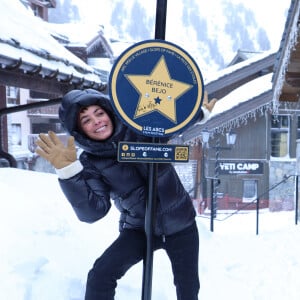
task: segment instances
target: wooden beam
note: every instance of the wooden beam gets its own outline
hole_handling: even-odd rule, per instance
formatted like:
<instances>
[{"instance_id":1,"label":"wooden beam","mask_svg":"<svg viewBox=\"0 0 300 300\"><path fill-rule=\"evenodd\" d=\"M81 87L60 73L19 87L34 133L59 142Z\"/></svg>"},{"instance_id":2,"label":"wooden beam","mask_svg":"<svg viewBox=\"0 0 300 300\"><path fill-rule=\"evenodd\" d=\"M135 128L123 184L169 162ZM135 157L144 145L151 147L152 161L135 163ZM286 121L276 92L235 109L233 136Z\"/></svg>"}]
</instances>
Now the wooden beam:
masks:
<instances>
[{"instance_id":1,"label":"wooden beam","mask_svg":"<svg viewBox=\"0 0 300 300\"><path fill-rule=\"evenodd\" d=\"M285 78L286 82L291 86L296 88L300 88L300 72L295 73L293 72L287 72Z\"/></svg>"},{"instance_id":2,"label":"wooden beam","mask_svg":"<svg viewBox=\"0 0 300 300\"><path fill-rule=\"evenodd\" d=\"M279 98L279 101L286 102L297 102L299 99L299 94L295 93L288 93L282 92L282 93Z\"/></svg>"},{"instance_id":3,"label":"wooden beam","mask_svg":"<svg viewBox=\"0 0 300 300\"><path fill-rule=\"evenodd\" d=\"M2 69L0 72L0 84L9 86L13 86L21 88L28 89L36 91L43 92L47 91L47 93L56 95L60 96L64 94L73 88L71 84L64 84L56 80L56 78L50 79L46 79L39 76L30 75L15 71L14 72Z\"/></svg>"}]
</instances>

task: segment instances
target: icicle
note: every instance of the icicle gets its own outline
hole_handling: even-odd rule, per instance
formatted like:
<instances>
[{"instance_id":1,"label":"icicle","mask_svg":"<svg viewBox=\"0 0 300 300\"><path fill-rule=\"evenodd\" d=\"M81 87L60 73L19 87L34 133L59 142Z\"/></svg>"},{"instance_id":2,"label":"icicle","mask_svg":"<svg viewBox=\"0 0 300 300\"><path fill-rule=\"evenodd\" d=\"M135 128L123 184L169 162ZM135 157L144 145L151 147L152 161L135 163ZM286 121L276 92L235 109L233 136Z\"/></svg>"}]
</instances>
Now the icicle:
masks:
<instances>
[{"instance_id":1,"label":"icicle","mask_svg":"<svg viewBox=\"0 0 300 300\"><path fill-rule=\"evenodd\" d=\"M278 112L279 104L278 102L282 89L285 78L286 71L290 60L290 56L293 48L294 49L297 42L298 32L298 25L297 25L299 18L299 13L300 9L299 8L294 11L296 11L291 28L288 42L287 47L284 54L283 59L280 66L279 75L277 79L277 82L274 82L273 87L274 85L273 102L273 110L274 112Z\"/></svg>"}]
</instances>

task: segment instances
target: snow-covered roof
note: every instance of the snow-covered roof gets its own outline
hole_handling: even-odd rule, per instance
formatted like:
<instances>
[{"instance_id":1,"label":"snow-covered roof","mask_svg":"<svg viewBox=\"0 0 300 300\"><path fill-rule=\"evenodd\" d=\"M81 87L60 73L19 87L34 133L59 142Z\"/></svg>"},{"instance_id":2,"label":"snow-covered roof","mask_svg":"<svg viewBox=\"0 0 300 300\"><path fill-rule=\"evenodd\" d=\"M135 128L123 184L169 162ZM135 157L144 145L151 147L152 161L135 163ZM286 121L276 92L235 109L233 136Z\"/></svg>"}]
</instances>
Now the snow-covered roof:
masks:
<instances>
[{"instance_id":1,"label":"snow-covered roof","mask_svg":"<svg viewBox=\"0 0 300 300\"><path fill-rule=\"evenodd\" d=\"M257 55L241 63L236 64L225 69L205 79L206 89L214 92L224 86L231 85L234 89L225 96L220 97L216 104L208 121L203 125L198 125L188 130L184 134L184 141L189 141L195 139L203 127L208 127L211 132L223 132L247 123L249 118L256 118L257 114L262 113L269 109L276 113L279 106L278 101L299 101L299 77L300 71L297 61L300 51L300 32L299 28L300 12L300 0L292 0L280 47L278 52L273 54L269 52ZM255 76L255 79L251 78L249 67L253 69L255 62L260 60L266 64L264 68L262 63L256 65L255 68L261 68L263 76ZM239 82L240 70L245 69L248 74L248 81L238 85L238 87L234 87ZM272 72L268 72L270 65L272 61Z\"/></svg>"},{"instance_id":2,"label":"snow-covered roof","mask_svg":"<svg viewBox=\"0 0 300 300\"><path fill-rule=\"evenodd\" d=\"M185 143L198 138L202 129L206 128L213 133L223 133L241 125L247 123L248 118L255 118L257 114L265 112L263 111L272 107L273 90L272 85L273 68L275 60L274 59L276 54L271 52L267 52L255 56L243 62L238 63L214 74L205 82L205 88L208 92L211 100L211 95L219 94L223 95L218 99L210 116L205 124L198 124L189 128L181 137Z\"/></svg>"},{"instance_id":3,"label":"snow-covered roof","mask_svg":"<svg viewBox=\"0 0 300 300\"><path fill-rule=\"evenodd\" d=\"M255 63L261 61L262 61L270 57L274 56L274 51L264 51L266 52L258 53L257 54L250 56L252 57L245 60L245 61L241 62L231 65L226 68L223 69L216 72L210 72L204 80L205 84L207 85L215 81L219 80L223 78L227 75L230 75L235 72L242 69L250 66L252 68Z\"/></svg>"},{"instance_id":4,"label":"snow-covered roof","mask_svg":"<svg viewBox=\"0 0 300 300\"><path fill-rule=\"evenodd\" d=\"M99 32L103 30L103 26L94 26L88 23L81 22L79 23L46 23L47 30L51 31L51 34L59 38L60 37L66 39L66 42L72 45L79 45L86 46L94 37L98 35Z\"/></svg>"},{"instance_id":5,"label":"snow-covered roof","mask_svg":"<svg viewBox=\"0 0 300 300\"><path fill-rule=\"evenodd\" d=\"M86 85L90 86L92 82L94 89L102 85L100 78L95 70L69 51L51 36L46 23L39 18L34 16L32 11L28 9L18 0L12 0L10 1L1 1L0 22L1 22L0 31L0 61L2 69L16 67L24 72L24 74L34 72L44 78L55 75L58 81L70 80L70 84Z\"/></svg>"},{"instance_id":6,"label":"snow-covered roof","mask_svg":"<svg viewBox=\"0 0 300 300\"><path fill-rule=\"evenodd\" d=\"M135 43L134 41L129 41L121 40L117 38L106 38L106 36L114 36L115 33L107 32L103 25L97 25L89 23L82 22L80 23L69 23L61 24L47 23L46 25L53 36L54 36L58 39L63 39L68 47L83 47L87 48L87 52L92 51L91 49L101 43L103 48L106 53L107 57L88 57L88 64L96 69L101 69L100 73L106 72L110 72L113 64L114 60L120 56L122 52Z\"/></svg>"},{"instance_id":7,"label":"snow-covered roof","mask_svg":"<svg viewBox=\"0 0 300 300\"><path fill-rule=\"evenodd\" d=\"M295 74L299 74L299 69L293 60L297 60L297 56L294 52L300 52L299 41L300 31L299 31L300 9L300 0L292 0L280 47L277 53L266 52L255 56L241 63L236 64L225 69L215 74L211 74L210 78L205 79L206 88L209 92L213 85L213 92L222 86L232 85L233 87L238 82L239 72L247 67L253 69L255 62L261 61L267 63L265 67L272 62L273 71L265 73L267 75L256 77L254 80L249 73L248 82L241 84L225 96L219 98L206 124L196 128L192 128L185 133L185 140L190 140L196 137L204 126L209 128L213 132L222 132L231 130L231 128L246 124L249 118L256 118L257 113L262 113L267 109L277 112L279 97L282 93L284 87L286 88L285 97L294 97L293 93L299 90L296 79ZM256 68L264 67L260 63L254 67ZM262 74L268 70L261 69ZM289 77L287 82L287 74L289 70ZM292 101L293 99L287 100Z\"/></svg>"},{"instance_id":8,"label":"snow-covered roof","mask_svg":"<svg viewBox=\"0 0 300 300\"><path fill-rule=\"evenodd\" d=\"M276 62L273 80L274 94L273 102L275 106L279 106L279 101L290 101L295 102L300 100L299 96L300 90L299 80L300 72L299 62L300 48L300 28L299 24L300 20L300 0L291 0L291 4L285 26L284 34L283 34Z\"/></svg>"},{"instance_id":9,"label":"snow-covered roof","mask_svg":"<svg viewBox=\"0 0 300 300\"><path fill-rule=\"evenodd\" d=\"M211 119L218 116L219 114L224 113L241 104L251 100L257 96L266 92L272 90L272 74L267 74L249 82L236 89L225 97L221 99L219 99L215 105L213 110L210 116L210 120Z\"/></svg>"}]
</instances>

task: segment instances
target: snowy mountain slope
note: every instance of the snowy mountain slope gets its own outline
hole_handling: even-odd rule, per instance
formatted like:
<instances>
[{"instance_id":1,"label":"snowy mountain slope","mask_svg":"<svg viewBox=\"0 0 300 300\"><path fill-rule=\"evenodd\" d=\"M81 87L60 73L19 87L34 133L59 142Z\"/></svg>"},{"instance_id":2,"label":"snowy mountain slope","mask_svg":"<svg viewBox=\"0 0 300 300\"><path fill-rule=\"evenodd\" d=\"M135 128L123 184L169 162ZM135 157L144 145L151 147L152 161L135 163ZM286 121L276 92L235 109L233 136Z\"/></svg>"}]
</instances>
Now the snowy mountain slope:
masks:
<instances>
[{"instance_id":1,"label":"snowy mountain slope","mask_svg":"<svg viewBox=\"0 0 300 300\"><path fill-rule=\"evenodd\" d=\"M223 68L232 60L238 49L242 49L257 52L277 49L283 32L287 10L290 4L290 0L276 1L270 8L270 2L265 0L215 0L211 1L199 0L168 0L167 8L166 40L173 42L187 50L196 60L202 72L216 71ZM59 0L56 15L63 9L66 19L78 22L84 22L95 25L104 24L109 35L117 36L122 39L138 41L154 38L156 6L156 0L124 0L88 0L84 1L76 0ZM64 15L60 13L60 18ZM69 10L67 5L69 2Z\"/></svg>"}]
</instances>

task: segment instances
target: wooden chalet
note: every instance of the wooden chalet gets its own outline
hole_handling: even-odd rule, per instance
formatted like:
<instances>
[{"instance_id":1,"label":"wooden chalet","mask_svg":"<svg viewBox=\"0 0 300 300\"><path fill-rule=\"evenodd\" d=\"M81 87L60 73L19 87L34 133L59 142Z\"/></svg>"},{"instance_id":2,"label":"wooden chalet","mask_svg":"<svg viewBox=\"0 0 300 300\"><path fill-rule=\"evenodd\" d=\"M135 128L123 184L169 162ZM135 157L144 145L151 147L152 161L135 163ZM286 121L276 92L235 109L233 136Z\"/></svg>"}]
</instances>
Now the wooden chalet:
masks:
<instances>
[{"instance_id":1,"label":"wooden chalet","mask_svg":"<svg viewBox=\"0 0 300 300\"><path fill-rule=\"evenodd\" d=\"M55 8L56 1L41 1L33 0L13 3L9 1L3 3L1 8L0 53L0 61L1 65L0 74L0 157L5 158L13 166L17 166L16 159L8 152L8 146L14 134L9 132L8 121L6 115L23 111L23 115L19 114L15 127L19 134L24 136L46 129L44 125L53 123L53 118L57 118L57 113L49 105L59 104L61 96L70 90L77 89L91 88L102 91L106 89L107 84L103 79L101 71L90 66L83 60L69 50L59 41L53 37L53 33L42 19L47 20L48 10ZM22 126L22 119L26 117L26 110L28 110L27 116L31 121L31 129L25 133L26 125ZM37 17L31 15L24 5L30 6ZM20 95L20 89L29 91L27 95ZM28 143L23 140L23 144Z\"/></svg>"},{"instance_id":2,"label":"wooden chalet","mask_svg":"<svg viewBox=\"0 0 300 300\"><path fill-rule=\"evenodd\" d=\"M198 206L211 208L212 200L216 209L255 209L258 201L261 208L268 208L272 211L283 210L290 210L295 208L295 177L297 170L297 141L300 137L300 43L300 20L299 16L300 8L300 0L292 0L286 22L278 52L260 54L233 65L221 73L214 79L206 82L205 86L211 98L215 97L219 99L210 119L203 125L197 125L189 129L180 137L183 142L191 145L191 163L194 163L194 186L191 196L199 201ZM226 136L232 132L236 133L236 144L229 147L226 142ZM210 134L209 142L205 143L202 138L207 130ZM215 185L209 185L213 179Z\"/></svg>"},{"instance_id":3,"label":"wooden chalet","mask_svg":"<svg viewBox=\"0 0 300 300\"><path fill-rule=\"evenodd\" d=\"M56 0L42 0L44 1L38 0L33 0L29 1L25 0L21 0L22 3L26 6L30 7L34 13L35 16L37 16L46 21L48 21L48 9L51 8L55 8L56 6Z\"/></svg>"},{"instance_id":4,"label":"wooden chalet","mask_svg":"<svg viewBox=\"0 0 300 300\"><path fill-rule=\"evenodd\" d=\"M23 7L21 3L17 3L20 9L16 11L15 6L8 3L3 3L1 19L3 26L8 28L8 38L1 38L0 62L2 67L0 71L0 84L16 86L36 91L45 92L49 94L58 96L74 88L87 88L104 89L103 85L94 69L89 66L70 52L66 50L64 46L54 40L49 33L42 30L43 22L37 18L32 17ZM54 5L56 1L29 1L36 11L39 11L39 15L45 15L45 10ZM41 39L33 46L29 48L28 41L30 36L34 41ZM53 47L57 47L57 53L52 53ZM21 34L17 34L17 28ZM22 10L23 16L19 15ZM32 27L33 25L40 28ZM53 46L51 49L49 45Z\"/></svg>"}]
</instances>

